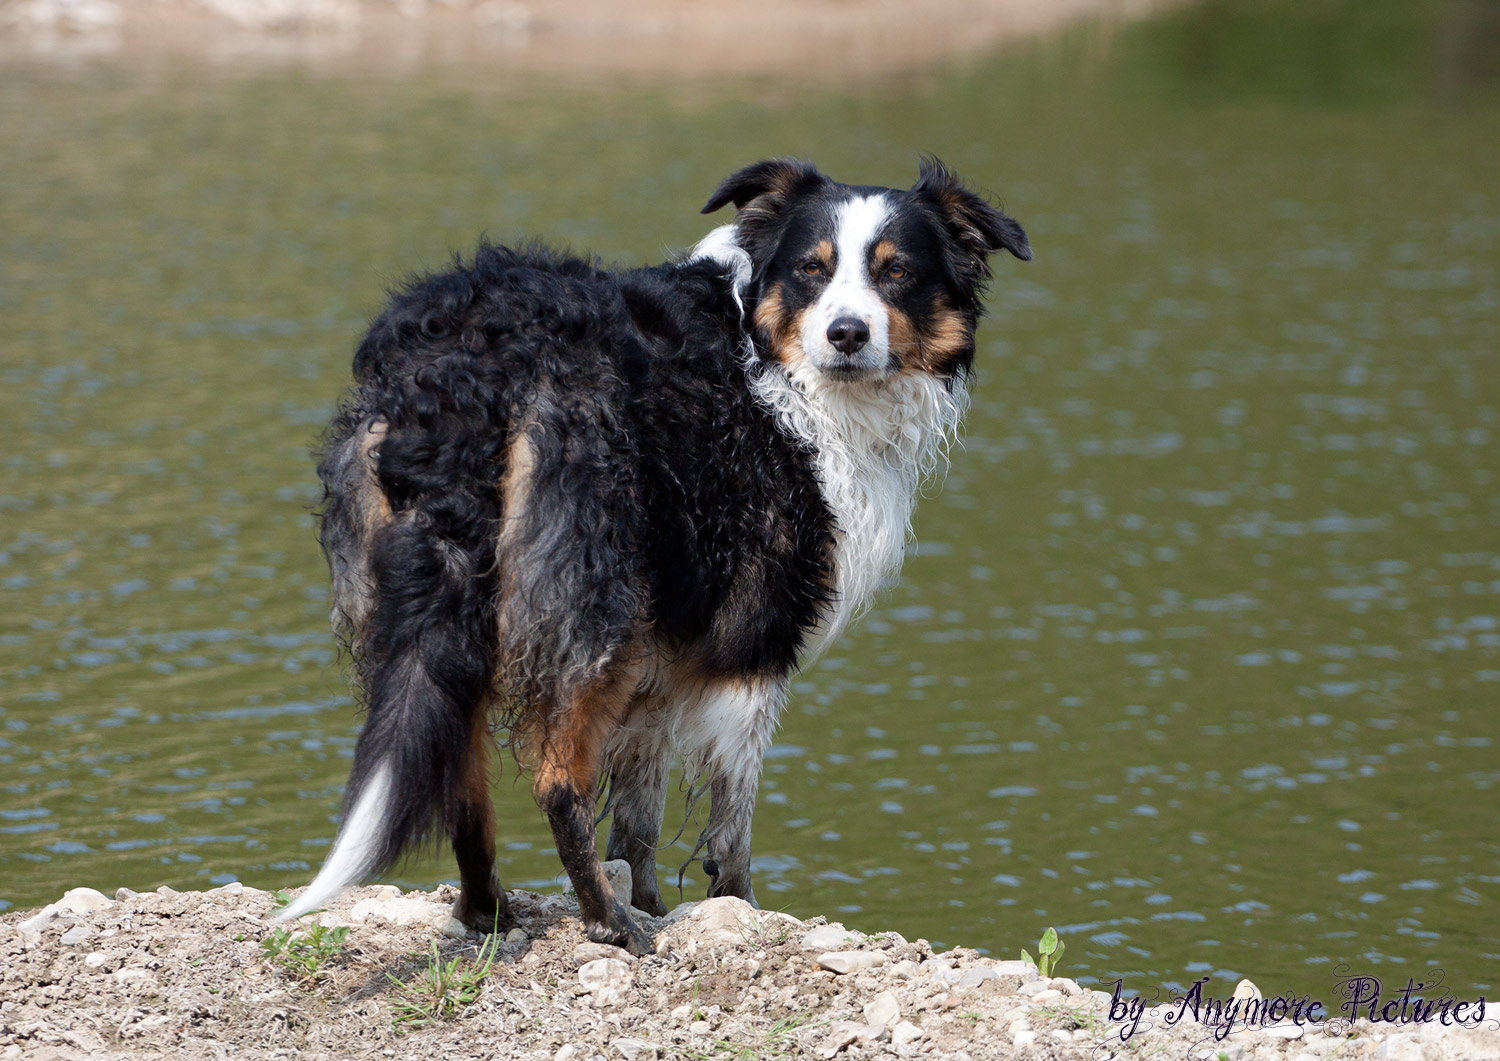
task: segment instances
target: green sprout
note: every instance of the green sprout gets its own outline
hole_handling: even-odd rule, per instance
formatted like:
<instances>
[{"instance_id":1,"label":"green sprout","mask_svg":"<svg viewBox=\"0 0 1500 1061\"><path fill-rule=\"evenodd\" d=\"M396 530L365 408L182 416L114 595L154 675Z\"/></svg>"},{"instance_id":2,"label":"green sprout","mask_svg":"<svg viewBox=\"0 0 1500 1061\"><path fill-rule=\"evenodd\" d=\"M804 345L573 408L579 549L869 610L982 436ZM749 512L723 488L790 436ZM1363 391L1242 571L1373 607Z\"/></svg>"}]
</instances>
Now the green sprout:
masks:
<instances>
[{"instance_id":1,"label":"green sprout","mask_svg":"<svg viewBox=\"0 0 1500 1061\"><path fill-rule=\"evenodd\" d=\"M1023 948L1021 957L1029 964L1037 968L1039 975L1045 978L1053 976L1063 956L1065 945L1059 938L1054 928L1048 927L1038 943L1039 958L1035 958Z\"/></svg>"}]
</instances>

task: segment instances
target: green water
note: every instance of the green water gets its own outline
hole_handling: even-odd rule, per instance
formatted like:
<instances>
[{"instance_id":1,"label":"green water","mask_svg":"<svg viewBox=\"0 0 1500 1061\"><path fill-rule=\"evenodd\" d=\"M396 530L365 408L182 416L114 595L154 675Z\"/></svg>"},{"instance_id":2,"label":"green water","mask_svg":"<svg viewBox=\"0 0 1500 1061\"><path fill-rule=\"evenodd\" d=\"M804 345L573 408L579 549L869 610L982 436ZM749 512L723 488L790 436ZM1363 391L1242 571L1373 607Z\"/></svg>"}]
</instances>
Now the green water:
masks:
<instances>
[{"instance_id":1,"label":"green water","mask_svg":"<svg viewBox=\"0 0 1500 1061\"><path fill-rule=\"evenodd\" d=\"M1142 989L1251 976L1266 990L1328 992L1336 964L1403 979L1437 962L1460 994L1493 987L1500 958L1500 459L1500 21L1492 4L1240 4L1200 6L1127 27L1087 27L898 84L798 93L774 83L659 90L476 88L458 78L330 80L288 71L0 68L0 878L0 907L40 905L70 886L296 886L309 880L329 842L357 721L326 622L326 578L309 513L318 497L308 453L346 378L353 343L387 283L491 236L544 234L617 260L655 259L706 231L695 209L726 171L764 154L804 154L849 181L909 184L918 150L931 150L1001 197L1032 235L1035 262L999 261L967 438L945 487L919 510L917 547L898 585L832 655L800 679L764 778L755 832L762 903L1011 956L1054 924L1068 943L1065 972ZM559 869L542 819L512 769L497 785L506 883L550 887ZM456 872L435 854L407 866L400 882L427 886Z\"/></svg>"}]
</instances>

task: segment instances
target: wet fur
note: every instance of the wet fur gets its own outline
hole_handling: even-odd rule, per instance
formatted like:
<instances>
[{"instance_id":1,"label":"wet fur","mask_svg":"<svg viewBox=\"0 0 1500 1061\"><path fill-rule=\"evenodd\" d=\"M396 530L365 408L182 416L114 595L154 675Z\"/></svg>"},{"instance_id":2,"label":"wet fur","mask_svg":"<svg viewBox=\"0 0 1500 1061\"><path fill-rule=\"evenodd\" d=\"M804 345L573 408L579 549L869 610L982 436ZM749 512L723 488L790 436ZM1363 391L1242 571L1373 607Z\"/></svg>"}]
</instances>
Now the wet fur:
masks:
<instances>
[{"instance_id":1,"label":"wet fur","mask_svg":"<svg viewBox=\"0 0 1500 1061\"><path fill-rule=\"evenodd\" d=\"M655 863L669 762L678 755L712 802L701 839L711 892L752 899L749 831L759 773L793 670L834 637L899 564L916 490L959 426L987 255L1000 248L1030 256L1021 229L931 160L910 192L837 185L803 162L771 159L730 176L704 210L735 203L740 213L681 262L619 272L543 248L482 246L471 260L405 285L371 327L355 356L355 386L333 424L319 470L327 492L321 535L334 583L333 623L347 641L368 711L346 794L345 821L326 866L285 916L302 914L350 883L384 872L436 826L453 841L463 888L457 914L475 928L506 925L509 910L494 870L494 820L488 792L493 727L505 729L531 774L591 937L643 950L651 945L603 881L592 833L601 770L609 773L610 855L631 861L634 907L663 914ZM887 293L849 273L841 281L881 314L878 377L851 383L832 378L806 340L810 290L789 274L808 239L833 254L828 225L854 208L880 221L887 240L869 250L879 268L911 259L920 281Z\"/></svg>"}]
</instances>

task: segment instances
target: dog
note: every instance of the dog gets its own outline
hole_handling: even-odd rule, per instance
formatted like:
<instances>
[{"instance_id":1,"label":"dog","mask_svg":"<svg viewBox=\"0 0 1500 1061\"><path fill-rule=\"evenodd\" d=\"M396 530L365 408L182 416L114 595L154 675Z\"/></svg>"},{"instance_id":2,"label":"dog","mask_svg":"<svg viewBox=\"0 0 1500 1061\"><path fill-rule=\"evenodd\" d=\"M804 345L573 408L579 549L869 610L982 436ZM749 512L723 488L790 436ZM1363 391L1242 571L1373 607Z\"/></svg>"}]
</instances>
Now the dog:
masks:
<instances>
[{"instance_id":1,"label":"dog","mask_svg":"<svg viewBox=\"0 0 1500 1061\"><path fill-rule=\"evenodd\" d=\"M320 538L332 572L334 625L347 644L366 708L336 840L321 872L281 916L291 919L321 906L345 887L388 870L412 844L441 830L451 840L462 885L454 916L478 931L510 927L507 899L496 873L490 769L495 730L506 731L546 815L590 939L646 953L653 943L605 881L595 843L597 784L607 775L608 859L626 859L633 871L630 907L662 916L656 861L670 762L681 756L691 792L710 796L708 819L691 857L703 852L709 894L755 901L750 874L751 822L761 765L794 672L833 640L900 565L918 486L943 463L962 416L991 254L1032 255L1022 226L927 157L910 190L840 184L799 159L768 159L734 172L709 197L704 214L733 203L737 215L674 263L617 271L537 245L514 249L487 244L450 270L414 279L394 294L355 352L354 387L332 424L318 469L326 490Z\"/></svg>"}]
</instances>

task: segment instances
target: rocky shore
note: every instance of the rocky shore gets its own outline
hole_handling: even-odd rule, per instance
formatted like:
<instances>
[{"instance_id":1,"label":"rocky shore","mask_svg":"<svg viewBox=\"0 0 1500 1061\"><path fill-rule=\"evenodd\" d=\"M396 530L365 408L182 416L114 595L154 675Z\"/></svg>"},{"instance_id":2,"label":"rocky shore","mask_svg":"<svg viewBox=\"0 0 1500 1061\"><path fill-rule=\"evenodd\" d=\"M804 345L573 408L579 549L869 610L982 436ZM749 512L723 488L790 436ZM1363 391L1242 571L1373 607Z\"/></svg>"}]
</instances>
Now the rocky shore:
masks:
<instances>
[{"instance_id":1,"label":"rocky shore","mask_svg":"<svg viewBox=\"0 0 1500 1061\"><path fill-rule=\"evenodd\" d=\"M885 84L895 74L982 52L1002 42L1038 36L1088 17L1123 22L1183 0L1009 0L1005 3L934 0L918 5L889 0L766 0L750 6L667 0L479 0L0 0L0 63L10 57L73 60L103 58L153 62L162 58L226 64L290 63L318 70L348 70L385 74L456 67L471 81L664 79L693 81L795 75L794 91L813 83Z\"/></svg>"},{"instance_id":2,"label":"rocky shore","mask_svg":"<svg viewBox=\"0 0 1500 1061\"><path fill-rule=\"evenodd\" d=\"M1493 1018L1477 1027L1332 1021L1244 1028L1218 1038L1216 1028L1187 1019L1171 1026L1150 1011L1126 1039L1130 1021L1110 1022L1111 996L1062 977L1044 978L1022 961L995 960L961 948L938 954L925 942L886 932L868 935L818 917L805 922L728 898L683 904L662 920L640 917L657 936L656 954L643 957L584 940L571 896L514 892L511 906L521 925L500 939L473 934L449 916L456 889L406 893L388 885L358 889L292 929L272 923L279 899L271 893L235 884L201 893L120 889L114 898L80 887L40 911L14 912L0 918L0 1060L59 1061L110 1056L135 1059L354 1058L544 1059L548 1061L813 1058L1102 1059L1117 1057L1319 1060L1329 1058L1500 1060L1500 1033Z\"/></svg>"}]
</instances>

